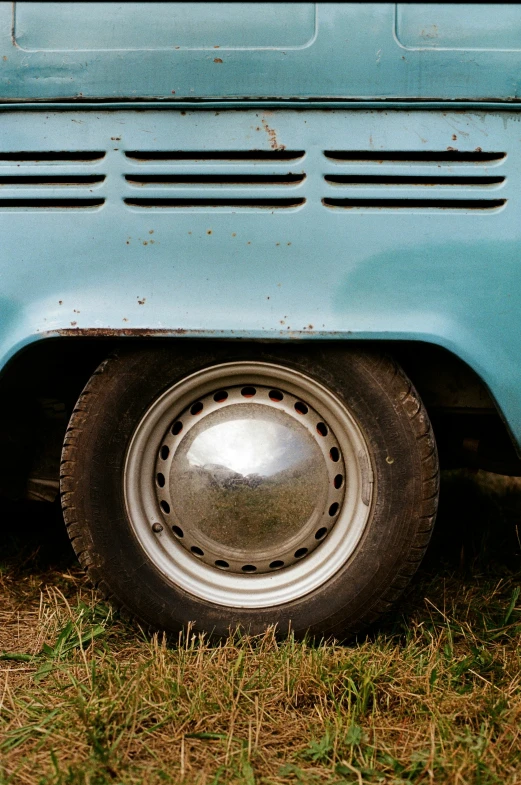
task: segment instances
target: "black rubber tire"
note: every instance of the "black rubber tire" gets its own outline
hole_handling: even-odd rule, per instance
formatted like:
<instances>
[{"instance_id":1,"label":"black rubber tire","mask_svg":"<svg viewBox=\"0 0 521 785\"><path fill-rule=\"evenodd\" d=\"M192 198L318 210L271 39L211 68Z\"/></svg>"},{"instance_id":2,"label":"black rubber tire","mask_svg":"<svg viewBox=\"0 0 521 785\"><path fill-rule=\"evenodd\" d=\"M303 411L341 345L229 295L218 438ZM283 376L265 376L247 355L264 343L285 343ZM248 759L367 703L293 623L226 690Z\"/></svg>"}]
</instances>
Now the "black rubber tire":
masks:
<instances>
[{"instance_id":1,"label":"black rubber tire","mask_svg":"<svg viewBox=\"0 0 521 785\"><path fill-rule=\"evenodd\" d=\"M223 635L236 626L257 634L276 622L278 631L340 637L365 629L390 607L414 575L428 544L436 515L439 485L439 471L436 445L428 416L413 385L392 359L375 351L329 344L293 345L190 344L185 348L178 345L123 351L103 362L88 382L74 409L63 446L61 485L64 516L75 551L94 585L116 606L153 628L176 632L192 621L194 629ZM313 592L293 602L272 608L252 609L227 609L192 596L167 581L155 568L135 538L125 511L122 477L126 450L134 429L152 402L169 386L196 370L230 360L257 360L276 363L299 370L323 383L344 402L361 428L372 456L375 485L372 509L364 534L350 559L330 580Z\"/></svg>"}]
</instances>

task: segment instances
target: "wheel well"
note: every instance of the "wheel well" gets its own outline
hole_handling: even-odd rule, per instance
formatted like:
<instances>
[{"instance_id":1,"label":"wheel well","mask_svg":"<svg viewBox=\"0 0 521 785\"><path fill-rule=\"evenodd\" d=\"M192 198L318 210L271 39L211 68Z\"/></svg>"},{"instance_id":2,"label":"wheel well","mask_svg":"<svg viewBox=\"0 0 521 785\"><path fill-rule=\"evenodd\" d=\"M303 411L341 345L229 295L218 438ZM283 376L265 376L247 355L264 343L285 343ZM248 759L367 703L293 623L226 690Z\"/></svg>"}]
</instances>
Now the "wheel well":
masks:
<instances>
[{"instance_id":1,"label":"wheel well","mask_svg":"<svg viewBox=\"0 0 521 785\"><path fill-rule=\"evenodd\" d=\"M111 353L121 347L164 345L165 340L171 340L188 348L193 347L194 341L190 339L175 339L93 338L76 337L43 340L32 344L17 354L5 368L0 379L0 494L15 499L25 497L53 500L58 490L60 448L67 423L75 403L94 370ZM455 355L435 345L417 342L365 342L364 346L375 346L388 352L398 361L414 384L423 400L432 421L439 449L442 468L468 466L521 476L521 462L508 429L487 389L476 373Z\"/></svg>"}]
</instances>

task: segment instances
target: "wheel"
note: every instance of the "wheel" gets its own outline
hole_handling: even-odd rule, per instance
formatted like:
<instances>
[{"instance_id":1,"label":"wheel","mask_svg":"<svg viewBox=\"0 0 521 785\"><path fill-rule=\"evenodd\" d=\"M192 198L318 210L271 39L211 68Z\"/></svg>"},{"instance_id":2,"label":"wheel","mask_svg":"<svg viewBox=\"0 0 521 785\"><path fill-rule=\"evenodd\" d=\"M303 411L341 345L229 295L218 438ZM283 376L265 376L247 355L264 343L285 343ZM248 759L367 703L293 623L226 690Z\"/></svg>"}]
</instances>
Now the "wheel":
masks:
<instances>
[{"instance_id":1,"label":"wheel","mask_svg":"<svg viewBox=\"0 0 521 785\"><path fill-rule=\"evenodd\" d=\"M64 444L62 464L62 500L65 520L77 555L93 581L112 602L153 627L175 632L192 621L194 628L221 635L238 626L255 634L276 623L278 631L342 636L363 629L389 607L415 572L427 545L435 517L438 493L438 460L428 415L410 382L390 358L374 352L335 346L242 346L232 343L131 350L119 353L103 363L89 381L74 410Z\"/></svg>"}]
</instances>

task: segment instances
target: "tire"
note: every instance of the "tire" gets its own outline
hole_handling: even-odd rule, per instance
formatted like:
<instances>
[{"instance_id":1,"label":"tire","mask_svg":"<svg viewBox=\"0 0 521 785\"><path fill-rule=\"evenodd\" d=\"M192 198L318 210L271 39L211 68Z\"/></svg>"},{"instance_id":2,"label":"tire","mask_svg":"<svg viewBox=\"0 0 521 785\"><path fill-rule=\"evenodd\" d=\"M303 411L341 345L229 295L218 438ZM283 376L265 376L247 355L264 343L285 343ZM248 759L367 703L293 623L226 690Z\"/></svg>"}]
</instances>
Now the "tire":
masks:
<instances>
[{"instance_id":1,"label":"tire","mask_svg":"<svg viewBox=\"0 0 521 785\"><path fill-rule=\"evenodd\" d=\"M238 627L256 635L275 623L279 632L343 637L363 630L385 612L402 592L419 565L429 541L437 510L439 471L436 446L428 416L412 384L392 359L375 351L327 345L295 346L189 343L185 349L177 346L122 351L103 362L88 382L74 409L63 446L61 486L64 517L75 551L94 585L115 605L149 627L176 632L192 623L192 628L221 636Z\"/></svg>"}]
</instances>

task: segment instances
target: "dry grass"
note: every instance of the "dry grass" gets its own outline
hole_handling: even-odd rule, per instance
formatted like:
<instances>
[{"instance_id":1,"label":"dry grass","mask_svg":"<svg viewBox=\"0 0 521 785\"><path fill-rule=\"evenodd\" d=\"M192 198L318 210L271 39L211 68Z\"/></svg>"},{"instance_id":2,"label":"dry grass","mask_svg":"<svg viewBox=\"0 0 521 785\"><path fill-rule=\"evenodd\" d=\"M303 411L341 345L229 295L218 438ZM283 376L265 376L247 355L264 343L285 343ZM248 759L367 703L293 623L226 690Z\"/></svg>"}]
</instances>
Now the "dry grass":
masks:
<instances>
[{"instance_id":1,"label":"dry grass","mask_svg":"<svg viewBox=\"0 0 521 785\"><path fill-rule=\"evenodd\" d=\"M177 642L151 636L114 616L87 586L55 521L43 523L39 507L23 527L16 508L5 509L4 516L24 532L8 542L0 573L0 650L9 653L0 660L0 784L77 785L188 783L258 783L470 783L521 783L521 568L518 524L521 510L521 481L456 473L445 477L439 528L423 569L395 613L368 637L348 646L277 641L272 630L256 640L235 635L218 646L189 634Z\"/></svg>"}]
</instances>

